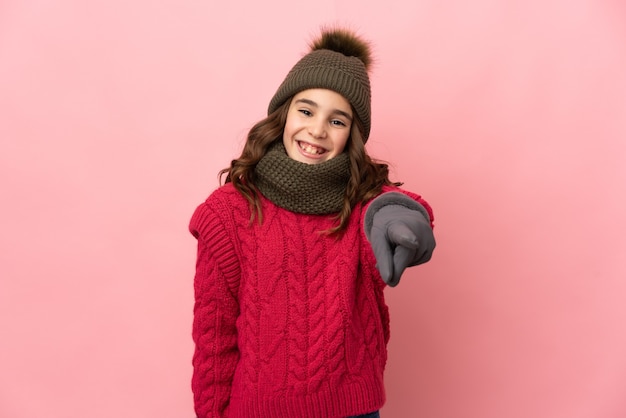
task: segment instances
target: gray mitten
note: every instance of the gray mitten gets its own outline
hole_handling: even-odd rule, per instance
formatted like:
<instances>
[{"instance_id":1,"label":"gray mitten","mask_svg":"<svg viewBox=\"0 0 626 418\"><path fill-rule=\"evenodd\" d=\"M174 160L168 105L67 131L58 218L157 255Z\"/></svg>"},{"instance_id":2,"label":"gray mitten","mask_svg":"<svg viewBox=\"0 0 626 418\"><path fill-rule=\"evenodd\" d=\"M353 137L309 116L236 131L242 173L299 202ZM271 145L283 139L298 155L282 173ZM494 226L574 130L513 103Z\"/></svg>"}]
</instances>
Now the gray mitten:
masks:
<instances>
[{"instance_id":1,"label":"gray mitten","mask_svg":"<svg viewBox=\"0 0 626 418\"><path fill-rule=\"evenodd\" d=\"M389 286L394 287L399 283L402 274L406 267L417 265L429 261L436 245L427 210L414 200L399 192L389 192L381 195L372 201L366 212L365 219L365 233L371 244L377 263L377 267L383 279Z\"/></svg>"}]
</instances>

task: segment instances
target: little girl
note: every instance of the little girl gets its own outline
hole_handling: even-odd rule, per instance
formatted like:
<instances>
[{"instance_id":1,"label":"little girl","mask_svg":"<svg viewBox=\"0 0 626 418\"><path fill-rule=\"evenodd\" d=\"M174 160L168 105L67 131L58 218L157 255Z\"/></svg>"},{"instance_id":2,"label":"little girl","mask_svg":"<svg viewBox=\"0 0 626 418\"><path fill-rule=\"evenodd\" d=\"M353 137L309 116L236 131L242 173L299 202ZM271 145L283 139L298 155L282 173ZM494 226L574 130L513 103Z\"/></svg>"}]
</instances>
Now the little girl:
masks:
<instances>
[{"instance_id":1,"label":"little girl","mask_svg":"<svg viewBox=\"0 0 626 418\"><path fill-rule=\"evenodd\" d=\"M226 175L225 183L194 211L189 230L198 239L193 330L194 347L192 386L197 417L288 418L315 418L376 417L385 400L383 381L389 335L389 316L383 293L384 286L396 286L405 268L428 261L435 247L432 209L419 195L400 189L400 184L389 181L387 165L372 161L364 147L371 130L371 98L368 68L371 61L369 44L346 29L324 30L308 52L290 71L269 104L268 116L251 128L241 155L219 174Z\"/></svg>"}]
</instances>

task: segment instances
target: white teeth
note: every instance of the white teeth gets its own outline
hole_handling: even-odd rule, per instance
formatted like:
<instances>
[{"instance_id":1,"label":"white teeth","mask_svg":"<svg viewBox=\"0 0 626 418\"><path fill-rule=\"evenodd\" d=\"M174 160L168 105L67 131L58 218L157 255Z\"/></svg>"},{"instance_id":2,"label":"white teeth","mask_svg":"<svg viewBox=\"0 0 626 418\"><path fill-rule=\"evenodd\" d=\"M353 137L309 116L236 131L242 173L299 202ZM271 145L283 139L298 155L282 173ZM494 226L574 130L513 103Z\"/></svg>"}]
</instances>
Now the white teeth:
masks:
<instances>
[{"instance_id":1,"label":"white teeth","mask_svg":"<svg viewBox=\"0 0 626 418\"><path fill-rule=\"evenodd\" d=\"M309 145L311 144L300 143L300 148L304 151L309 154L317 155L323 153L324 151L323 149Z\"/></svg>"}]
</instances>

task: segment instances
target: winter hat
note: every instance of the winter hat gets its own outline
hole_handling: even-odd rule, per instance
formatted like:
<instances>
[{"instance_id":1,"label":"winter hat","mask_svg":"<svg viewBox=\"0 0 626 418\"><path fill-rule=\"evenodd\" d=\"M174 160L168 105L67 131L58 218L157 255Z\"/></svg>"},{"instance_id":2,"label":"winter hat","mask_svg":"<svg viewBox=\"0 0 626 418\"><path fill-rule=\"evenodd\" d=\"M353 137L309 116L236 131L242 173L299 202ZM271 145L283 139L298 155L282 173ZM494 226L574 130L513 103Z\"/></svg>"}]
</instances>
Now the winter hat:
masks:
<instances>
[{"instance_id":1,"label":"winter hat","mask_svg":"<svg viewBox=\"0 0 626 418\"><path fill-rule=\"evenodd\" d=\"M310 52L298 61L288 74L271 100L268 109L268 115L273 112L292 96L306 89L321 88L330 89L344 96L350 103L363 124L364 130L363 137L364 143L368 139L371 127L371 91L368 70L372 59L369 44L349 30L342 29L323 30L320 37L310 44Z\"/></svg>"}]
</instances>

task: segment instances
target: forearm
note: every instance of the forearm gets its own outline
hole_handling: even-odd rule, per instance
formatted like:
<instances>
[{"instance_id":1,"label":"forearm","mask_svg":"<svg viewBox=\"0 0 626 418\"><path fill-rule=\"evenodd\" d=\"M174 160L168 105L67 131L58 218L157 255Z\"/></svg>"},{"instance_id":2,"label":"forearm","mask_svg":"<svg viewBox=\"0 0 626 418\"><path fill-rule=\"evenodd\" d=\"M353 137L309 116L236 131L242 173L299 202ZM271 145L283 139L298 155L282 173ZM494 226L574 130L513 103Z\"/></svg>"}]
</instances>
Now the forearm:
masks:
<instances>
[{"instance_id":1,"label":"forearm","mask_svg":"<svg viewBox=\"0 0 626 418\"><path fill-rule=\"evenodd\" d=\"M192 388L194 396L194 405L198 418L223 417L229 403L233 376L239 356L236 343L237 339L234 327L234 319L231 314L225 314L216 301L198 304L194 314L193 338L195 343L195 350L193 358L193 365Z\"/></svg>"},{"instance_id":2,"label":"forearm","mask_svg":"<svg viewBox=\"0 0 626 418\"><path fill-rule=\"evenodd\" d=\"M194 395L194 405L198 418L224 417L229 403L233 377L239 357L237 342L236 320L239 314L237 291L240 274L236 254L219 218L207 206L201 205L195 213L190 226L190 231L198 240L198 249L194 287L195 302L192 334L195 345L193 360L192 388Z\"/></svg>"}]
</instances>

